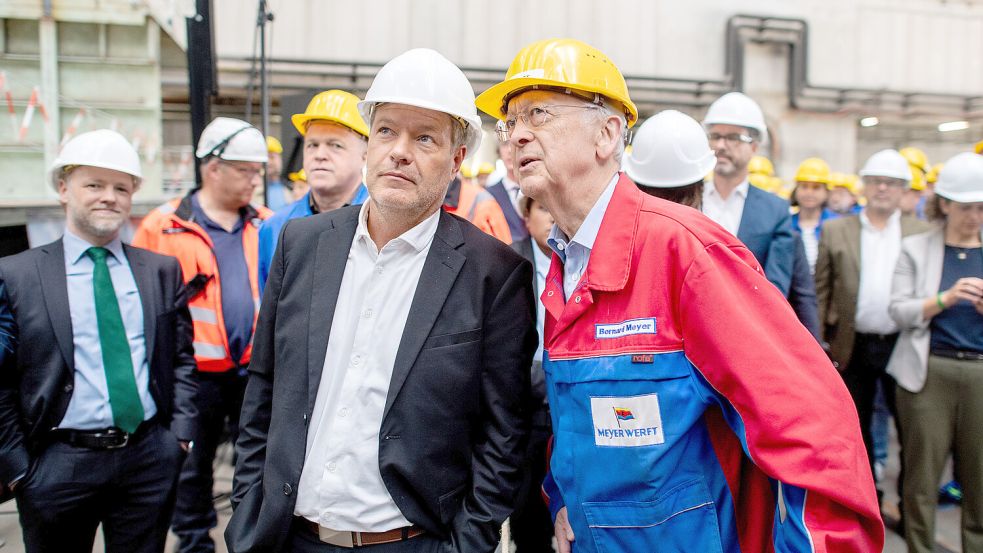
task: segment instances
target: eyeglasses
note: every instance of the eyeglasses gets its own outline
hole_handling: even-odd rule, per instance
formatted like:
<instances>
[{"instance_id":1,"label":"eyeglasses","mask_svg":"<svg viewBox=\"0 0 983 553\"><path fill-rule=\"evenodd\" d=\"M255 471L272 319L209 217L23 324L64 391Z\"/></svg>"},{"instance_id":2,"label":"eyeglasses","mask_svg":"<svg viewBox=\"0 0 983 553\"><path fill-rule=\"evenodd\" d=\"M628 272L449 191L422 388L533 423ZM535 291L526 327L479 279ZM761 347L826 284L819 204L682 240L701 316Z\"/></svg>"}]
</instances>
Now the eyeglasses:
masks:
<instances>
[{"instance_id":1,"label":"eyeglasses","mask_svg":"<svg viewBox=\"0 0 983 553\"><path fill-rule=\"evenodd\" d=\"M260 179L265 179L266 172L265 168L255 168L245 167L225 160L219 159L221 163L235 170L245 179L251 181L258 176Z\"/></svg>"},{"instance_id":2,"label":"eyeglasses","mask_svg":"<svg viewBox=\"0 0 983 553\"><path fill-rule=\"evenodd\" d=\"M498 137L501 142L508 142L514 129L519 119L526 125L531 128L537 128L542 126L558 115L555 111L560 108L581 109L601 109L601 106L594 104L573 105L563 104L556 104L552 105L535 105L528 108L515 114L507 115L505 120L500 120L496 126L496 130Z\"/></svg>"},{"instance_id":3,"label":"eyeglasses","mask_svg":"<svg viewBox=\"0 0 983 553\"><path fill-rule=\"evenodd\" d=\"M724 134L716 133L709 133L708 138L711 145L722 139L729 146L735 146L741 143L750 144L754 139L750 135L737 133Z\"/></svg>"}]
</instances>

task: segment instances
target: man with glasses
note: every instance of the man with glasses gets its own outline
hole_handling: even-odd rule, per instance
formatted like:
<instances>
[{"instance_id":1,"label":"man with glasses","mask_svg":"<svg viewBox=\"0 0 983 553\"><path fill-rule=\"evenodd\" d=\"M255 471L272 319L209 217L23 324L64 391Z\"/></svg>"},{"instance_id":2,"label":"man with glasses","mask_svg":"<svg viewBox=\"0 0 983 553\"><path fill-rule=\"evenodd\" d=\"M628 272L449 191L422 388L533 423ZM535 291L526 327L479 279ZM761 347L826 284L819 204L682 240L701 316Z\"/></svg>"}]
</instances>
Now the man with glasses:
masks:
<instances>
[{"instance_id":1,"label":"man with glasses","mask_svg":"<svg viewBox=\"0 0 983 553\"><path fill-rule=\"evenodd\" d=\"M761 109L754 100L739 92L731 92L718 99L711 105L703 122L717 159L712 184L704 187L703 212L744 243L762 266L767 277L784 295L788 296L792 279L796 245L787 202L748 184L748 164L759 148L759 144L767 138L767 129Z\"/></svg>"},{"instance_id":2,"label":"man with glasses","mask_svg":"<svg viewBox=\"0 0 983 553\"><path fill-rule=\"evenodd\" d=\"M182 469L172 529L179 538L179 552L212 552L215 547L208 533L217 523L213 502L213 463L217 446L225 433L227 420L233 442L238 432L238 421L246 380L246 368L250 362L252 337L258 309L259 291L257 275L258 226L271 213L267 208L250 205L255 189L263 183L267 152L266 142L261 132L243 120L218 117L202 131L196 153L201 169L201 184L184 197L175 199L155 209L143 220L134 237L134 244L179 259L187 287L187 296L194 327L194 348L200 379L196 402L199 413L196 443Z\"/></svg>"},{"instance_id":3,"label":"man with glasses","mask_svg":"<svg viewBox=\"0 0 983 553\"><path fill-rule=\"evenodd\" d=\"M867 204L859 214L828 221L820 237L815 279L824 339L829 343L830 356L839 370L856 406L870 466L873 474L874 454L871 427L876 389L879 381L889 409L897 423L894 380L885 370L899 335L899 328L888 312L894 268L901 250L902 237L928 230L928 224L900 211L901 201L912 179L907 160L896 150L883 150L870 157L860 172Z\"/></svg>"},{"instance_id":4,"label":"man with glasses","mask_svg":"<svg viewBox=\"0 0 983 553\"><path fill-rule=\"evenodd\" d=\"M522 192L545 206L556 221L547 241L554 256L540 296L545 308L544 367L554 440L545 486L560 553L610 551L880 551L884 540L872 479L864 468L863 446L850 399L824 352L797 319L781 293L766 280L752 254L738 240L695 210L647 195L619 171L626 130L639 117L621 73L607 56L579 40L551 39L531 44L518 53L503 81L487 89L475 102L482 111L502 120L498 130L511 147Z\"/></svg>"}]
</instances>

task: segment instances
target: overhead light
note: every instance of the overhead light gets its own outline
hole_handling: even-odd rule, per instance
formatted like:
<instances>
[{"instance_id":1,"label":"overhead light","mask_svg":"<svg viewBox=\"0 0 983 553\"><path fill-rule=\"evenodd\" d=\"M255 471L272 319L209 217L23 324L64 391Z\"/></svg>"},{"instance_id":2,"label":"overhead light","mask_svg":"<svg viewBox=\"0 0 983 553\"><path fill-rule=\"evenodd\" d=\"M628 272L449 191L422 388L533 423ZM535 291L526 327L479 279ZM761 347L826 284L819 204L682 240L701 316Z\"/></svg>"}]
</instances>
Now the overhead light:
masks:
<instances>
[{"instance_id":1,"label":"overhead light","mask_svg":"<svg viewBox=\"0 0 983 553\"><path fill-rule=\"evenodd\" d=\"M871 127L875 126L879 124L879 118L871 116L873 117L865 117L860 120L860 125L863 127Z\"/></svg>"},{"instance_id":2,"label":"overhead light","mask_svg":"<svg viewBox=\"0 0 983 553\"><path fill-rule=\"evenodd\" d=\"M969 128L969 123L966 121L952 121L939 124L938 129L939 132L949 132L954 131L965 130Z\"/></svg>"}]
</instances>

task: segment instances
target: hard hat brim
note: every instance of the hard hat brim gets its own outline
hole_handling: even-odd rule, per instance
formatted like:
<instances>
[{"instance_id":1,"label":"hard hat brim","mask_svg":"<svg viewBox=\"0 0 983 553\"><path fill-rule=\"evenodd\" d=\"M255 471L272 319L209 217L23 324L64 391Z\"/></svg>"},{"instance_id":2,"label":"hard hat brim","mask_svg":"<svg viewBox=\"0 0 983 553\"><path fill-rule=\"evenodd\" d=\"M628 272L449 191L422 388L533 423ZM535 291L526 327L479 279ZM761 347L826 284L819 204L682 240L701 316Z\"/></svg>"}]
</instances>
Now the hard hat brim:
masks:
<instances>
[{"instance_id":1,"label":"hard hat brim","mask_svg":"<svg viewBox=\"0 0 983 553\"><path fill-rule=\"evenodd\" d=\"M325 121L338 124L355 132L364 137L368 138L368 128L361 129L355 128L349 123L344 121L340 118L321 115L311 115L303 114L295 114L291 116L291 121L295 128L302 136L306 136L307 124L312 121Z\"/></svg>"},{"instance_id":2,"label":"hard hat brim","mask_svg":"<svg viewBox=\"0 0 983 553\"><path fill-rule=\"evenodd\" d=\"M613 102L619 103L627 109L629 113L624 113L629 129L638 121L638 110L632 101L628 98L618 98L610 96L609 92L599 87L594 87L577 84L572 84L553 80L534 77L516 77L498 83L488 88L476 98L475 103L479 110L499 120L504 119L504 113L505 101L520 92L537 87L543 87L567 89L598 94Z\"/></svg>"}]
</instances>

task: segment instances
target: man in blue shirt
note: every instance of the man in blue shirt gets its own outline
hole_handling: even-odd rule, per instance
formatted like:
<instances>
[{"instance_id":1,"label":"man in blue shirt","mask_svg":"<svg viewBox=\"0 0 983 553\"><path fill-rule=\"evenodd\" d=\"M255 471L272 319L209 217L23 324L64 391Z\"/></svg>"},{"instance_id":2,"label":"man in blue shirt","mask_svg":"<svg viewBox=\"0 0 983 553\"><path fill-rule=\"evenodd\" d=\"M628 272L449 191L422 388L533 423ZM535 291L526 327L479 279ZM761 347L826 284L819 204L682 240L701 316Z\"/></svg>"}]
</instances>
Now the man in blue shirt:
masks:
<instances>
[{"instance_id":1,"label":"man in blue shirt","mask_svg":"<svg viewBox=\"0 0 983 553\"><path fill-rule=\"evenodd\" d=\"M265 286L278 237L282 228L289 220L332 210L342 206L362 204L369 196L362 182L362 173L366 157L368 128L357 109L358 97L342 90L329 90L318 94L312 99L304 113L292 115L292 122L303 138L303 167L311 190L300 199L278 211L262 225L259 235L259 285L261 293Z\"/></svg>"},{"instance_id":2,"label":"man in blue shirt","mask_svg":"<svg viewBox=\"0 0 983 553\"><path fill-rule=\"evenodd\" d=\"M194 435L196 381L191 326L180 266L174 259L122 244L118 232L130 215L131 199L141 180L139 156L123 136L108 129L82 134L65 145L50 174L67 214L64 239L0 260L0 312L11 315L2 319L14 355L4 358L0 372L0 480L15 492L27 552L91 550L97 526L102 525L107 552L163 552L179 471Z\"/></svg>"}]
</instances>

